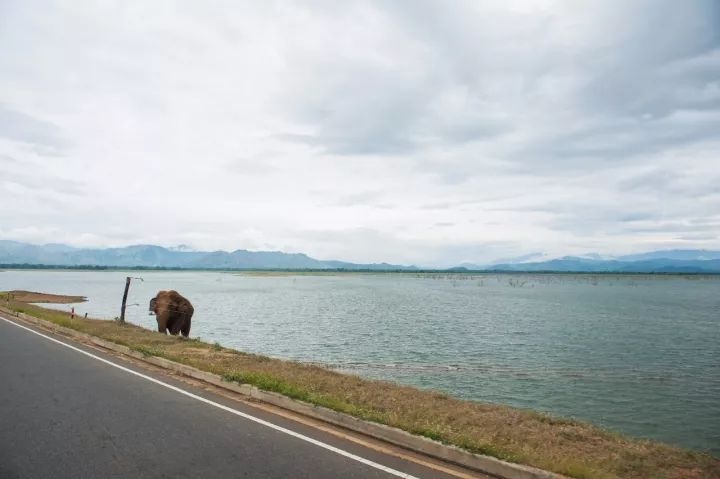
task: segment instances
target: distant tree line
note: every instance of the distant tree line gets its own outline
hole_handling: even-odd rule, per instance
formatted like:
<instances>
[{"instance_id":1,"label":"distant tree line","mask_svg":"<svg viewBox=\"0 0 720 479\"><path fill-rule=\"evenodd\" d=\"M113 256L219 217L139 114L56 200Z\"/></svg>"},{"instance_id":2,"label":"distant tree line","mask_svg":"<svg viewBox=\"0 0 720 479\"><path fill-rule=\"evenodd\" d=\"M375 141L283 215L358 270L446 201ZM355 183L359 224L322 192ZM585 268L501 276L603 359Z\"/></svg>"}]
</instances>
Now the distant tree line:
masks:
<instances>
[{"instance_id":1,"label":"distant tree line","mask_svg":"<svg viewBox=\"0 0 720 479\"><path fill-rule=\"evenodd\" d=\"M470 269L459 267L444 269L387 269L365 268L213 268L179 267L155 266L118 266L96 265L53 265L24 263L20 264L0 264L0 269L13 270L71 270L94 271L198 271L215 272L283 272L306 273L379 273L428 274L438 273L463 275L468 274L542 275L546 274L561 275L696 275L720 275L720 272L704 271L583 271L563 271L545 270L531 271L492 269Z\"/></svg>"}]
</instances>

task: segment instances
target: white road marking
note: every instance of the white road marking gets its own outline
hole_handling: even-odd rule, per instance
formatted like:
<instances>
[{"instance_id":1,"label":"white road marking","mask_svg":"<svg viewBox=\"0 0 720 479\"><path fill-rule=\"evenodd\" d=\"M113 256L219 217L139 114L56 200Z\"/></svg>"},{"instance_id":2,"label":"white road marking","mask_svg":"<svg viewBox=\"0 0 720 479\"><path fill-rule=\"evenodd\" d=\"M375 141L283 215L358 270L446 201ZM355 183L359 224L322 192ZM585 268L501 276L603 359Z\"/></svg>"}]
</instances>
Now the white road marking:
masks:
<instances>
[{"instance_id":1,"label":"white road marking","mask_svg":"<svg viewBox=\"0 0 720 479\"><path fill-rule=\"evenodd\" d=\"M392 475L406 479L420 479L415 476L410 475L356 455L323 442L242 412L192 393L154 378L112 362L93 354L24 326L0 316L0 319L25 330L109 365L167 388L189 397L257 423L315 445L361 463L388 473Z\"/></svg>"}]
</instances>

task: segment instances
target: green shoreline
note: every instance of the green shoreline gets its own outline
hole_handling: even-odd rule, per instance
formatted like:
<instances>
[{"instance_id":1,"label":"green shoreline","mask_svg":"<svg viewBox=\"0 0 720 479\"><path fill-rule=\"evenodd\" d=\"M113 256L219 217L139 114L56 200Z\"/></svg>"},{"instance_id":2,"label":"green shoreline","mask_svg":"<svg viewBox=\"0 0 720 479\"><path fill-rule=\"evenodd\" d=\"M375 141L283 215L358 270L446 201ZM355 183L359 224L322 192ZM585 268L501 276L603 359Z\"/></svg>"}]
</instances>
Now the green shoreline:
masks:
<instances>
[{"instance_id":1,"label":"green shoreline","mask_svg":"<svg viewBox=\"0 0 720 479\"><path fill-rule=\"evenodd\" d=\"M189 340L159 334L141 327L109 320L70 318L69 313L12 300L4 292L0 304L15 312L20 312L120 344L146 355L160 357L220 375L227 380L246 384L367 420L395 427L470 451L583 479L638 478L720 478L720 460L705 453L687 450L652 441L631 438L579 421L551 416L533 411L457 399L445 394L379 381L368 380L316 366L245 353L195 339Z\"/></svg>"}]
</instances>

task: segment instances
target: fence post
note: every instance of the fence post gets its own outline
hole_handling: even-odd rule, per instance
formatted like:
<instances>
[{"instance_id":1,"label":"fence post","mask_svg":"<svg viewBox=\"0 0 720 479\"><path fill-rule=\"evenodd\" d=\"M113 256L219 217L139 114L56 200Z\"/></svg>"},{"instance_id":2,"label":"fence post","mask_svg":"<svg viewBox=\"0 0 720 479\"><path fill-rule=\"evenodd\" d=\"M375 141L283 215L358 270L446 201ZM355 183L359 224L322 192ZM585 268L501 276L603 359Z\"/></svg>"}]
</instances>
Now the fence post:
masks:
<instances>
[{"instance_id":1,"label":"fence post","mask_svg":"<svg viewBox=\"0 0 720 479\"><path fill-rule=\"evenodd\" d=\"M131 277L126 277L126 282L123 296L122 301L121 309L120 322L123 323L125 322L125 316L126 304L128 293L129 288L131 280Z\"/></svg>"}]
</instances>

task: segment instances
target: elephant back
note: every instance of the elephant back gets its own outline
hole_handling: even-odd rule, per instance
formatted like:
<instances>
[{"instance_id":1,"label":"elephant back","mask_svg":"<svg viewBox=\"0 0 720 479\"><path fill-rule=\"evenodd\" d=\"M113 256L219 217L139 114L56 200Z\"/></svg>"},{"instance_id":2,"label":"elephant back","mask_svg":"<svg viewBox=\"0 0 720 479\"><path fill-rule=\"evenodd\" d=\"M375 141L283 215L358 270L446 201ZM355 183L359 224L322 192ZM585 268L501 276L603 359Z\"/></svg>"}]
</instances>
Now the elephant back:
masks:
<instances>
[{"instance_id":1,"label":"elephant back","mask_svg":"<svg viewBox=\"0 0 720 479\"><path fill-rule=\"evenodd\" d=\"M158 311L166 311L170 312L172 316L181 316L192 317L194 310L191 302L174 290L170 290L168 291L160 291L155 298L155 304Z\"/></svg>"}]
</instances>

